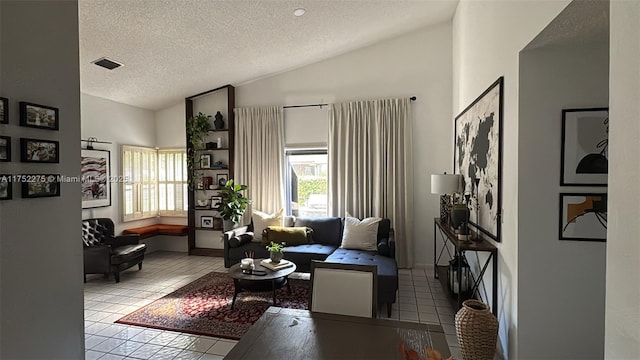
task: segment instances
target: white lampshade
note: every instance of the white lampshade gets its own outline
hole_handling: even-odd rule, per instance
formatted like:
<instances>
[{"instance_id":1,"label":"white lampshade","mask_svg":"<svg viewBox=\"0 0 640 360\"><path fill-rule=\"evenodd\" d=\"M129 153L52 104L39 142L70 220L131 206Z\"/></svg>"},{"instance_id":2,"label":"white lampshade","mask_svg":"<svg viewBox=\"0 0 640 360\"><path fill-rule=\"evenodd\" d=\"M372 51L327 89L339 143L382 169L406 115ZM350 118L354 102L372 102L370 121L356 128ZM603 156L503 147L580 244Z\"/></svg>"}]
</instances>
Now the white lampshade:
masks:
<instances>
[{"instance_id":1,"label":"white lampshade","mask_svg":"<svg viewBox=\"0 0 640 360\"><path fill-rule=\"evenodd\" d=\"M462 184L463 176L459 174L431 174L431 194L450 194L460 192L462 191Z\"/></svg>"}]
</instances>

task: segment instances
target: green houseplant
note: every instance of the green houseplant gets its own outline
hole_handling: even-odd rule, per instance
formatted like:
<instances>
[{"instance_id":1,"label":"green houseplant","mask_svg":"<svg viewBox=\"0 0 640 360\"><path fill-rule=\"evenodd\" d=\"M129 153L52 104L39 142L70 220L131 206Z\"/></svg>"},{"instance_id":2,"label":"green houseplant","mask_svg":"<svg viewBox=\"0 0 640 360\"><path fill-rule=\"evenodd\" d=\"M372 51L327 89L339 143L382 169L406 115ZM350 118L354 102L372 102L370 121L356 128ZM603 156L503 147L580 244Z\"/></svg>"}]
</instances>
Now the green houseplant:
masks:
<instances>
[{"instance_id":1,"label":"green houseplant","mask_svg":"<svg viewBox=\"0 0 640 360\"><path fill-rule=\"evenodd\" d=\"M251 199L243 195L242 191L246 190L249 186L243 185L235 184L233 179L229 179L218 195L222 197L222 201L216 208L222 218L225 222L224 230L226 231L231 230L234 226L238 224L244 213L247 207L251 203Z\"/></svg>"},{"instance_id":2,"label":"green houseplant","mask_svg":"<svg viewBox=\"0 0 640 360\"><path fill-rule=\"evenodd\" d=\"M210 117L200 112L198 114L189 118L186 123L186 130L188 142L187 167L191 175L192 175L189 180L189 185L193 190L193 186L198 180L196 176L195 169L197 150L203 149L206 136L211 127Z\"/></svg>"},{"instance_id":3,"label":"green houseplant","mask_svg":"<svg viewBox=\"0 0 640 360\"><path fill-rule=\"evenodd\" d=\"M285 242L279 243L272 242L268 245L266 247L270 254L270 258L273 263L279 263L282 259L284 251L284 248L286 244Z\"/></svg>"}]
</instances>

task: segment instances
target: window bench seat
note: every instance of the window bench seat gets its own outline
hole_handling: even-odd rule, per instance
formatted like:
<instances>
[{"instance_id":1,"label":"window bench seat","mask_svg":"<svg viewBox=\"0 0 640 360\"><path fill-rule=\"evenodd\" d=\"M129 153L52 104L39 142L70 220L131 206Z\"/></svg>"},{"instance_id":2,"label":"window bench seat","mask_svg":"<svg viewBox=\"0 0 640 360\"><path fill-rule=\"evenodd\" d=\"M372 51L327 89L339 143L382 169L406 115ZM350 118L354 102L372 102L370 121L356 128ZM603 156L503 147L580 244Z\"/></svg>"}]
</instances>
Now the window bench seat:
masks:
<instances>
[{"instance_id":1,"label":"window bench seat","mask_svg":"<svg viewBox=\"0 0 640 360\"><path fill-rule=\"evenodd\" d=\"M123 230L123 234L139 234L141 239L148 238L157 235L188 236L188 225L179 225L157 224L153 225L145 226L136 228L132 228Z\"/></svg>"}]
</instances>

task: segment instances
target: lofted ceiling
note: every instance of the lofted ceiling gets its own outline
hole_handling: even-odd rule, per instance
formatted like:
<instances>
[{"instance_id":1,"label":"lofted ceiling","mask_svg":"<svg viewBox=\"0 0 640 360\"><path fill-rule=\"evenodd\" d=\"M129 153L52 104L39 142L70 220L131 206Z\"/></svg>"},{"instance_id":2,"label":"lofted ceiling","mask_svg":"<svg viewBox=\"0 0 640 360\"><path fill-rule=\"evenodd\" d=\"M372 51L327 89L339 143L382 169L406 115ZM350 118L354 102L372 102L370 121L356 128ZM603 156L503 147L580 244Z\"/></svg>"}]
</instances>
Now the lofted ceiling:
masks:
<instances>
[{"instance_id":1,"label":"lofted ceiling","mask_svg":"<svg viewBox=\"0 0 640 360\"><path fill-rule=\"evenodd\" d=\"M162 109L176 104L186 97L226 84L238 85L325 59L426 26L452 20L458 0L360 0L356 1L320 0L79 0L81 92L88 94L152 110ZM101 68L90 62L105 56L126 65L112 71ZM300 17L292 15L296 8L306 8L306 14Z\"/></svg>"}]
</instances>

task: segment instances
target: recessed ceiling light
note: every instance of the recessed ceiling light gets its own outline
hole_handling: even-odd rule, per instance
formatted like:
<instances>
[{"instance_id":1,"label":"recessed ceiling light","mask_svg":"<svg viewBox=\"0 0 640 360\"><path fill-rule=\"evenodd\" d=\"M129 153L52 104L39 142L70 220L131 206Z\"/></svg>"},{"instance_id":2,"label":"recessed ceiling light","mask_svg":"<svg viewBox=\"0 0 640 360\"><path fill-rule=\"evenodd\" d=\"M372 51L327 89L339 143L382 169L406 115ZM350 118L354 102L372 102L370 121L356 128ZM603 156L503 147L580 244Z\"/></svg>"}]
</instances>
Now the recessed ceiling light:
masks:
<instances>
[{"instance_id":1,"label":"recessed ceiling light","mask_svg":"<svg viewBox=\"0 0 640 360\"><path fill-rule=\"evenodd\" d=\"M104 57L93 61L92 62L92 63L98 66L105 68L109 70L113 70L124 65L113 60Z\"/></svg>"},{"instance_id":2,"label":"recessed ceiling light","mask_svg":"<svg viewBox=\"0 0 640 360\"><path fill-rule=\"evenodd\" d=\"M297 17L303 16L306 12L307 11L303 8L298 8L294 10L293 14Z\"/></svg>"}]
</instances>

